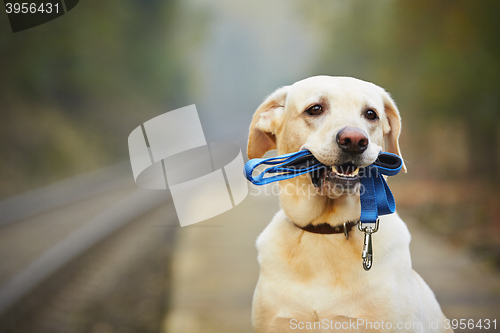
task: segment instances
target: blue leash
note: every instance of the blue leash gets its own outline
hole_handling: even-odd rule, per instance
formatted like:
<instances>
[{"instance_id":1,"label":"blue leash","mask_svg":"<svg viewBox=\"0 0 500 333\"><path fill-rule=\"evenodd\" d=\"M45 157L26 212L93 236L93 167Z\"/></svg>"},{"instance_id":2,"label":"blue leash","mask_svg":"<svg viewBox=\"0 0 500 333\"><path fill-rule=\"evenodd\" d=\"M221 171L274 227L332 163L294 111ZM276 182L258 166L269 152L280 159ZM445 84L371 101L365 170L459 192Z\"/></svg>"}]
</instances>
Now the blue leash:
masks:
<instances>
[{"instance_id":1,"label":"blue leash","mask_svg":"<svg viewBox=\"0 0 500 333\"><path fill-rule=\"evenodd\" d=\"M361 204L361 212L360 221L363 223L375 223L380 215L384 215L394 213L395 209L395 201L387 183L382 175L392 176L398 174L402 166L402 162L398 155L390 153L382 152L379 156L376 162L367 167L360 169L359 174L363 190L360 196ZM318 170L327 167L316 159L309 150L303 150L298 152L265 159L253 159L248 161L245 165L244 171L247 179L255 185L263 185L278 181L292 178ZM272 165L254 177L252 172L260 165Z\"/></svg>"},{"instance_id":2,"label":"blue leash","mask_svg":"<svg viewBox=\"0 0 500 333\"><path fill-rule=\"evenodd\" d=\"M371 234L378 230L378 216L394 213L396 207L394 198L387 183L382 175L392 176L398 174L402 167L402 161L399 156L391 153L381 152L374 163L367 167L360 169L358 174L362 185L360 196L361 209L360 224L358 224L358 229L365 233L365 240L362 258L364 259L363 266L367 271L371 268L373 255L371 241ZM306 150L265 159L254 159L250 160L245 164L244 171L246 178L255 185L263 185L278 181L292 178L318 170L327 167L316 159L310 151ZM254 177L252 172L260 165L272 165ZM373 226L362 226L369 223Z\"/></svg>"}]
</instances>

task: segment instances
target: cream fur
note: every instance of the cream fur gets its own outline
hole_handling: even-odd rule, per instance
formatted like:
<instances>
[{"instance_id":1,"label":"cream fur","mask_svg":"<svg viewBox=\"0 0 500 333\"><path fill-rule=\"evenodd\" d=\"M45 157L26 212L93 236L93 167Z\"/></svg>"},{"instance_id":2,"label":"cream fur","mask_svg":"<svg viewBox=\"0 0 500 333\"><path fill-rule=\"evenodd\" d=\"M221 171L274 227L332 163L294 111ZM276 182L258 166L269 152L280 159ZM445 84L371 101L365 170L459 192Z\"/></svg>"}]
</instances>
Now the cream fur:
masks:
<instances>
[{"instance_id":1,"label":"cream fur","mask_svg":"<svg viewBox=\"0 0 500 333\"><path fill-rule=\"evenodd\" d=\"M416 272L412 270L409 249L410 235L405 224L396 213L381 217L379 231L373 236L374 264L370 271L363 271L361 255L364 235L356 229L351 231L349 240L340 234L324 235L308 233L293 225L319 224L326 222L333 226L359 219L360 213L359 195L320 195L316 193L308 175L280 182L280 195L281 209L258 238L257 243L260 274L253 301L253 324L256 332L451 332L443 328L445 318L431 290ZM357 161L357 165L366 166L374 162L380 150L389 151L401 155L398 141L400 130L399 112L387 92L374 84L351 78L320 76L306 79L279 89L265 100L255 113L250 130L248 149L249 157L260 157L268 150L277 148L279 155L307 148L324 164L335 165L341 152L335 141L336 133L345 126L360 128L368 134L370 141L368 148ZM378 328L333 330L324 327L326 319L329 327L358 320L381 324L391 322L392 329ZM317 103L323 106L324 114L312 117L304 114L304 110ZM378 121L370 122L361 115L367 107L375 110L379 117ZM315 323L323 323L323 329L301 329L292 323ZM396 324L422 322L422 328L398 329ZM439 323L439 328L428 327L434 323Z\"/></svg>"}]
</instances>

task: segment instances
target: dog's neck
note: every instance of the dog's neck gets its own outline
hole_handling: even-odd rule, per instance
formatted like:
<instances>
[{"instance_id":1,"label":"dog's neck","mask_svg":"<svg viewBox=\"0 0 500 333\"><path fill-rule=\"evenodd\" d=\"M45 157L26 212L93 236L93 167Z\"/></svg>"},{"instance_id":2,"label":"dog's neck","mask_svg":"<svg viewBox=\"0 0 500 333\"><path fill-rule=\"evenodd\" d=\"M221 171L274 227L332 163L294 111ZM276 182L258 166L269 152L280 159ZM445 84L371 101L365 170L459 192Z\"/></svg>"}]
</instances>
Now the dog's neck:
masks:
<instances>
[{"instance_id":1,"label":"dog's neck","mask_svg":"<svg viewBox=\"0 0 500 333\"><path fill-rule=\"evenodd\" d=\"M318 195L307 176L301 176L294 179L286 180L280 182L280 198L281 206L287 216L292 222L298 226L303 227L310 225L318 225L326 223L334 227L342 225L347 222L355 221L359 220L361 209L359 195L343 195L335 199L332 199L325 196Z\"/></svg>"}]
</instances>

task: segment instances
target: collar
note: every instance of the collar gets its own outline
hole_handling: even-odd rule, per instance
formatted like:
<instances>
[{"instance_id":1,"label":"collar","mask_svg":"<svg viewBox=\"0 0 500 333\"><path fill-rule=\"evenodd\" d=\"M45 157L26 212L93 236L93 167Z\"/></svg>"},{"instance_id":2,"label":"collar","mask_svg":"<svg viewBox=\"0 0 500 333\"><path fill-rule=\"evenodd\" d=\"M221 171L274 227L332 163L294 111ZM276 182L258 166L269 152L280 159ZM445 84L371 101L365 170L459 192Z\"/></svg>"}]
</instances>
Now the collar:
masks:
<instances>
[{"instance_id":1,"label":"collar","mask_svg":"<svg viewBox=\"0 0 500 333\"><path fill-rule=\"evenodd\" d=\"M314 225L310 224L303 227L297 225L292 221L291 221L293 225L303 230L311 233L320 234L336 234L343 233L348 240L349 236L349 233L353 227L357 225L360 221L352 221L343 223L342 225L332 226L326 222L318 225Z\"/></svg>"}]
</instances>

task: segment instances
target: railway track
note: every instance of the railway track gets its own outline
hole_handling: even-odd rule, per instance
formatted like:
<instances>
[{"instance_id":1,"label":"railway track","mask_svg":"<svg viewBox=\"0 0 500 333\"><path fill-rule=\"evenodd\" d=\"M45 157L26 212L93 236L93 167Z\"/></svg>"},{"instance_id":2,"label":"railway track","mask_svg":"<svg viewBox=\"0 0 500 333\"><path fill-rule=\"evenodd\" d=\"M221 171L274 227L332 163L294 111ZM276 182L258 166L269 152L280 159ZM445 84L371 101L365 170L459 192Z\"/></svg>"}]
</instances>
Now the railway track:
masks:
<instances>
[{"instance_id":1,"label":"railway track","mask_svg":"<svg viewBox=\"0 0 500 333\"><path fill-rule=\"evenodd\" d=\"M123 163L92 174L78 177L4 201L0 205L0 332L157 332L168 303L169 262L175 234L178 224L173 205L167 192L139 190L133 182L128 163Z\"/></svg>"}]
</instances>

